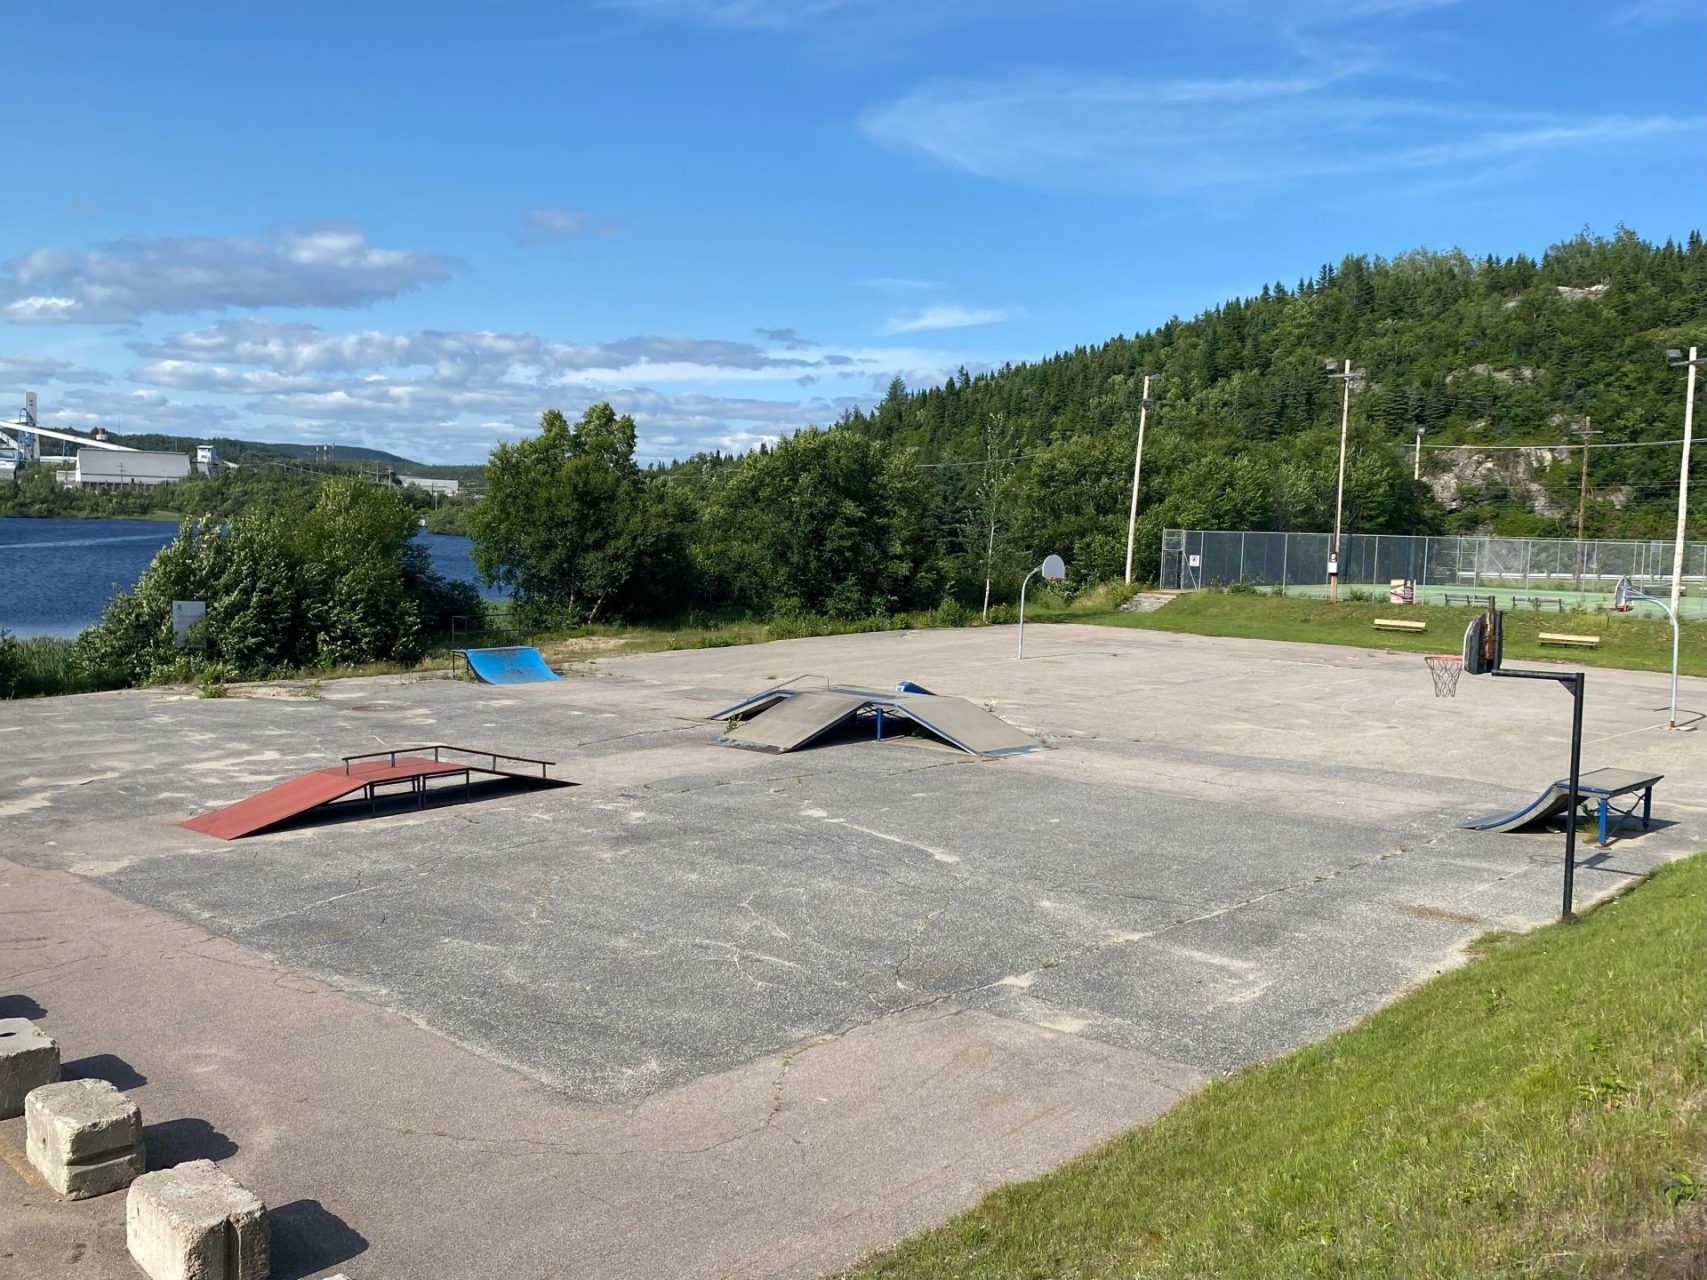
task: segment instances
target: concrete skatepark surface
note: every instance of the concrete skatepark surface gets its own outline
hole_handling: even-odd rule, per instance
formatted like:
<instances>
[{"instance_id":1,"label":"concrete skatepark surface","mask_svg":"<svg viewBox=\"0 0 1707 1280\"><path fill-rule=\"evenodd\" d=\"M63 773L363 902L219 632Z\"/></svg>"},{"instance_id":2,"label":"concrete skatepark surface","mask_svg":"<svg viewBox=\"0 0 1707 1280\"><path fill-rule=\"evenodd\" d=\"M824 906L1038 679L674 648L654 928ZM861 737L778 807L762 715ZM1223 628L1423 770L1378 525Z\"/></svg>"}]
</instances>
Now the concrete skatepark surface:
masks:
<instances>
[{"instance_id":1,"label":"concrete skatepark surface","mask_svg":"<svg viewBox=\"0 0 1707 1280\"><path fill-rule=\"evenodd\" d=\"M75 1064L132 1092L165 1157L214 1156L276 1209L277 1276L807 1276L826 1272L1157 1113L1200 1080L1342 1027L1446 964L1479 932L1541 923L1557 914L1563 840L1554 832L1494 835L1457 830L1466 817L1522 803L1563 771L1571 702L1550 685L1465 678L1456 701L1437 701L1416 655L1051 625L1014 662L1012 629L878 634L598 660L557 683L510 690L444 680L339 680L316 699L139 691L0 706L9 771L0 788L0 1015L36 1016ZM465 739L553 759L575 787L353 821L312 821L225 846L172 825L341 753ZM904 677L984 706L1047 743L1043 752L986 762L932 742L840 740L784 757L717 749L705 713L805 670L880 689ZM1591 671L1583 764L1658 771L1654 830L1580 852L1579 903L1707 841L1707 761L1700 735L1664 731L1664 675ZM112 1197L69 1205L0 1167L0 1217L23 1225L0 1249L0 1275L131 1276ZM22 1151L19 1121L0 1122L0 1158ZM1707 681L1683 681L1683 706L1707 706Z\"/></svg>"}]
</instances>

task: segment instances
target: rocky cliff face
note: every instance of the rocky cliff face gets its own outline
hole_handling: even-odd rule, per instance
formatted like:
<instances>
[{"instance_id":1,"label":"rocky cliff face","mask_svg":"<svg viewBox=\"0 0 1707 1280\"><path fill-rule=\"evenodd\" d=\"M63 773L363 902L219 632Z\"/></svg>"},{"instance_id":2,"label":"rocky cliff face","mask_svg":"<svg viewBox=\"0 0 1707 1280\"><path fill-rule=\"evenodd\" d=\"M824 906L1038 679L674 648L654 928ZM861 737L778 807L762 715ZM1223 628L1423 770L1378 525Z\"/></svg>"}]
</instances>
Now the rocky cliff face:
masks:
<instances>
[{"instance_id":1,"label":"rocky cliff face","mask_svg":"<svg viewBox=\"0 0 1707 1280\"><path fill-rule=\"evenodd\" d=\"M1425 468L1423 479L1439 502L1450 510L1457 510L1492 487L1502 486L1540 515L1551 518L1564 514L1563 508L1554 501L1537 479L1538 475L1551 466L1574 458L1574 452L1567 448L1538 446L1478 454L1473 448L1437 452L1432 459L1432 469Z\"/></svg>"}]
</instances>

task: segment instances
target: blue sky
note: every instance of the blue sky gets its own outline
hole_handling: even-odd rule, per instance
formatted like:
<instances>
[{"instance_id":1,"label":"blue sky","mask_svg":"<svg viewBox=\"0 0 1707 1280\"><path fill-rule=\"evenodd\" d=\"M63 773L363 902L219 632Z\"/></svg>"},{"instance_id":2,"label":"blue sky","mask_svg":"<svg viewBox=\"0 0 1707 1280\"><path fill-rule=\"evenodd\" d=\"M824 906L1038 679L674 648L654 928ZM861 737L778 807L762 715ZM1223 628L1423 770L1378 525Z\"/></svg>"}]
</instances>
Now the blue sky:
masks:
<instances>
[{"instance_id":1,"label":"blue sky","mask_svg":"<svg viewBox=\"0 0 1707 1280\"><path fill-rule=\"evenodd\" d=\"M600 3L69 3L7 9L8 195L0 215L0 417L35 388L46 425L374 445L427 461L477 461L555 404L572 414L601 398L636 416L644 460L750 445L874 399L896 373L914 385L1134 332L1356 252L1388 256L1420 246L1508 254L1623 222L1653 240L1701 228L1707 203L1707 9L1696 0L1527 3L1461 0L1085 0L606 0Z\"/></svg>"}]
</instances>

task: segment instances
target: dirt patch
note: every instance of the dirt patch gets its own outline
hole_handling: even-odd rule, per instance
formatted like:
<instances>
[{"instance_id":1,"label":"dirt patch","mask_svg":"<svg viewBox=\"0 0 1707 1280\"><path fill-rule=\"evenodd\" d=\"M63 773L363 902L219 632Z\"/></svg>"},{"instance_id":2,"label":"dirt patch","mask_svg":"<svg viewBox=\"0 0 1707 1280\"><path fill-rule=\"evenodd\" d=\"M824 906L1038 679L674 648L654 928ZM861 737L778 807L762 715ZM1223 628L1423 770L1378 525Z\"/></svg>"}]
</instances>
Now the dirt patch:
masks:
<instances>
[{"instance_id":1,"label":"dirt patch","mask_svg":"<svg viewBox=\"0 0 1707 1280\"><path fill-rule=\"evenodd\" d=\"M1479 924L1484 923L1481 917L1466 913L1452 911L1448 909L1421 904L1400 903L1396 905L1400 911L1411 916L1428 919L1435 919L1467 924Z\"/></svg>"}]
</instances>

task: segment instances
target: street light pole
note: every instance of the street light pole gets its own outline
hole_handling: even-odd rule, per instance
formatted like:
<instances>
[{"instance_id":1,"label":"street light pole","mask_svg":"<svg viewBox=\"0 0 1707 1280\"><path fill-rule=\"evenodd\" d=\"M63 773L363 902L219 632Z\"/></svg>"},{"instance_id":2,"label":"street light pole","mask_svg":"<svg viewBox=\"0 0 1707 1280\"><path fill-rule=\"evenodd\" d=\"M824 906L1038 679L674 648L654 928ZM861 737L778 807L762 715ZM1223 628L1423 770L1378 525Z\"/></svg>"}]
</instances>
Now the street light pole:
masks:
<instances>
[{"instance_id":1,"label":"street light pole","mask_svg":"<svg viewBox=\"0 0 1707 1280\"><path fill-rule=\"evenodd\" d=\"M1149 393L1152 375L1144 374L1140 405L1140 415L1131 492L1124 581L1130 585L1133 579L1133 567L1136 517L1138 505L1138 495L1148 407L1152 404Z\"/></svg>"},{"instance_id":2,"label":"street light pole","mask_svg":"<svg viewBox=\"0 0 1707 1280\"><path fill-rule=\"evenodd\" d=\"M1687 383L1677 524L1670 601L1671 611L1675 618L1679 609L1684 563L1688 500L1688 491L1693 429L1693 408L1695 396L1696 372L1699 362L1698 347L1690 346L1686 361L1678 349L1671 349L1666 352L1667 362L1673 366L1687 364Z\"/></svg>"},{"instance_id":3,"label":"street light pole","mask_svg":"<svg viewBox=\"0 0 1707 1280\"><path fill-rule=\"evenodd\" d=\"M1352 366L1349 358L1342 362L1329 362L1330 376L1342 378L1344 382L1334 525L1329 569L1328 598L1330 603L1337 602L1340 570L1341 536L1347 436L1349 417L1349 399L1352 375Z\"/></svg>"},{"instance_id":4,"label":"street light pole","mask_svg":"<svg viewBox=\"0 0 1707 1280\"><path fill-rule=\"evenodd\" d=\"M1574 590L1581 592L1582 579L1586 566L1585 546L1586 504L1588 493L1588 474L1590 443L1591 437L1603 433L1591 429L1591 420L1586 415L1581 426L1572 430L1582 439L1580 467L1579 506L1577 522L1575 555L1576 567Z\"/></svg>"}]
</instances>

